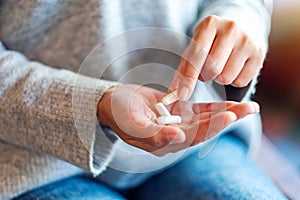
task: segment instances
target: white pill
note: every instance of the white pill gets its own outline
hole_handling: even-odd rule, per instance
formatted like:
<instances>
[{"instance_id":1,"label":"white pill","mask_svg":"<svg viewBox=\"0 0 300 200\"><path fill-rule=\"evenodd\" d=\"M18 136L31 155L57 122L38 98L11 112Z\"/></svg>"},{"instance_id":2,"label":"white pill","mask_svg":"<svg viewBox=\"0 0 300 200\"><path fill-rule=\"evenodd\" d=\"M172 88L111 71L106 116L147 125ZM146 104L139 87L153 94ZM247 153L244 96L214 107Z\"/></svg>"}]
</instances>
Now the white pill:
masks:
<instances>
[{"instance_id":1,"label":"white pill","mask_svg":"<svg viewBox=\"0 0 300 200\"><path fill-rule=\"evenodd\" d=\"M159 125L160 124L177 124L181 123L181 117L177 115L173 115L169 116L162 116L158 117L157 121Z\"/></svg>"},{"instance_id":2,"label":"white pill","mask_svg":"<svg viewBox=\"0 0 300 200\"><path fill-rule=\"evenodd\" d=\"M156 111L158 112L160 116L171 116L171 114L170 113L164 105L163 103L157 103L155 106Z\"/></svg>"},{"instance_id":3,"label":"white pill","mask_svg":"<svg viewBox=\"0 0 300 200\"><path fill-rule=\"evenodd\" d=\"M177 95L177 90L169 94L164 97L163 96L162 102L164 105L168 105L178 100L179 99Z\"/></svg>"}]
</instances>

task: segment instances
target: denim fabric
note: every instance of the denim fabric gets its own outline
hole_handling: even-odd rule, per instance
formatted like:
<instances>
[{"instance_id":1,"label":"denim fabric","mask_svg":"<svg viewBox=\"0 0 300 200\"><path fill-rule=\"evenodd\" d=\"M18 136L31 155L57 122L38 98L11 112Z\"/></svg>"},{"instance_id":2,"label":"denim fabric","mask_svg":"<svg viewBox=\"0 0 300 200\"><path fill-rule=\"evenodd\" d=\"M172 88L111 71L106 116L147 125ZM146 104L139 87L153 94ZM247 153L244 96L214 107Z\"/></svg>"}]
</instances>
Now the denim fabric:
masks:
<instances>
[{"instance_id":1,"label":"denim fabric","mask_svg":"<svg viewBox=\"0 0 300 200\"><path fill-rule=\"evenodd\" d=\"M214 149L207 157L200 159L198 154L193 154L178 164L149 180L145 183L135 192L131 195L132 199L142 199L146 200L161 199L203 199L207 200L212 199L244 199L242 200L258 199L262 200L287 199L256 165L247 157L247 146L234 136L228 135L224 135L218 142Z\"/></svg>"},{"instance_id":2,"label":"denim fabric","mask_svg":"<svg viewBox=\"0 0 300 200\"><path fill-rule=\"evenodd\" d=\"M140 186L132 190L122 191L126 198L131 199L159 200L160 199L178 199L182 200L187 199L203 199L207 200L212 199L258 199L262 200L267 199L287 199L277 188L247 156L247 149L246 145L236 138L227 134L221 138L213 150L207 157L200 159L197 153L193 154L174 166L155 176L148 180ZM121 195L112 189L107 187L91 178L84 176L79 176L60 181L40 188L16 198L17 200L38 199L44 200L45 199L73 199L82 199L86 200L95 199L122 199Z\"/></svg>"},{"instance_id":3,"label":"denim fabric","mask_svg":"<svg viewBox=\"0 0 300 200\"><path fill-rule=\"evenodd\" d=\"M111 200L109 199L119 200L126 199L119 194L119 193L108 187L98 182L95 182L91 177L84 175L80 175L56 182L39 188L34 190L15 198L15 200Z\"/></svg>"}]
</instances>

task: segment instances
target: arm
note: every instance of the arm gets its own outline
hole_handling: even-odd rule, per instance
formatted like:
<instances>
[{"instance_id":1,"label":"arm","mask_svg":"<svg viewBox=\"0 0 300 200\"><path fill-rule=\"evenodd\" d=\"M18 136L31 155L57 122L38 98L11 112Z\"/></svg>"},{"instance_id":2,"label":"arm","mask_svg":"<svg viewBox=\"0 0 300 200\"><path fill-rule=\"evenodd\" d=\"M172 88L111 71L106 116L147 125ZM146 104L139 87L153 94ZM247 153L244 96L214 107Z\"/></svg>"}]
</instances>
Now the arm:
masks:
<instances>
[{"instance_id":1,"label":"arm","mask_svg":"<svg viewBox=\"0 0 300 200\"><path fill-rule=\"evenodd\" d=\"M95 173L100 173L109 162L112 156L113 149L113 145L102 132L95 134L98 123L97 114L97 104L103 93L110 87L117 83L94 79L79 75L69 71L53 69L40 63L30 61L20 53L14 51L6 50L2 44L0 47L0 139L5 142L38 151L42 151ZM76 97L72 96L76 90ZM94 149L99 149L95 153Z\"/></svg>"},{"instance_id":2,"label":"arm","mask_svg":"<svg viewBox=\"0 0 300 200\"><path fill-rule=\"evenodd\" d=\"M182 126L164 126L156 123L156 116L151 109L165 94L157 90L140 86L126 85L118 86L113 89L108 89L116 83L86 77L64 70L53 69L36 62L30 62L22 54L2 48L0 54L0 140L37 151L42 151L98 174L109 164L113 154L113 145L103 133L94 134L99 119L102 124L111 128L127 143L157 155L162 156L170 152L176 152L189 146L195 145L211 136L216 134L230 124L246 115L258 112L258 106L252 103L240 104L228 102L212 104L193 104L186 102L185 110L187 114L183 116ZM169 108L174 114L181 115L181 107L178 102L173 108ZM212 121L223 121L224 123L215 123L215 127L210 125ZM199 116L200 110L208 114ZM76 95L72 97L74 90Z\"/></svg>"},{"instance_id":3,"label":"arm","mask_svg":"<svg viewBox=\"0 0 300 200\"><path fill-rule=\"evenodd\" d=\"M227 1L217 0L213 0L204 2L202 9L199 22L195 29L193 40L185 52L181 63L178 68L178 73L174 77L170 90L178 89L180 99L185 100L189 98L195 86L197 80L206 81L214 80L213 86L219 87L218 85L225 85L225 90L227 95L227 99L234 100L241 100L246 94L249 88L253 89L256 82L256 78L262 66L267 51L268 43L268 37L270 30L270 23L272 2L268 0L259 0L245 1L231 0ZM186 93L182 92L185 85L188 89Z\"/></svg>"}]
</instances>

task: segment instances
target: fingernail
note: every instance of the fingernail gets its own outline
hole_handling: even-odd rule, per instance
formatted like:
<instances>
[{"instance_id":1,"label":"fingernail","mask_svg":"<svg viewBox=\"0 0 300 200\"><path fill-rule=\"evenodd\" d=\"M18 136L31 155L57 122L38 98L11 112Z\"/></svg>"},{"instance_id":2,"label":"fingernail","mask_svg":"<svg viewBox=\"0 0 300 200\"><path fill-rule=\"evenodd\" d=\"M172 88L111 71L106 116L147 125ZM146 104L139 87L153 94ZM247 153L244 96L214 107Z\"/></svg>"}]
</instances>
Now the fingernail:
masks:
<instances>
[{"instance_id":1,"label":"fingernail","mask_svg":"<svg viewBox=\"0 0 300 200\"><path fill-rule=\"evenodd\" d=\"M183 143L186 139L185 133L181 130L179 131L178 131L176 136L174 137L170 143L171 144L176 144Z\"/></svg>"},{"instance_id":2,"label":"fingernail","mask_svg":"<svg viewBox=\"0 0 300 200\"><path fill-rule=\"evenodd\" d=\"M185 86L183 86L180 90L178 94L180 100L187 101L189 97L189 92L190 94L189 89L189 88Z\"/></svg>"},{"instance_id":3,"label":"fingernail","mask_svg":"<svg viewBox=\"0 0 300 200\"><path fill-rule=\"evenodd\" d=\"M260 112L260 107L258 103L254 102L254 104L256 112Z\"/></svg>"}]
</instances>

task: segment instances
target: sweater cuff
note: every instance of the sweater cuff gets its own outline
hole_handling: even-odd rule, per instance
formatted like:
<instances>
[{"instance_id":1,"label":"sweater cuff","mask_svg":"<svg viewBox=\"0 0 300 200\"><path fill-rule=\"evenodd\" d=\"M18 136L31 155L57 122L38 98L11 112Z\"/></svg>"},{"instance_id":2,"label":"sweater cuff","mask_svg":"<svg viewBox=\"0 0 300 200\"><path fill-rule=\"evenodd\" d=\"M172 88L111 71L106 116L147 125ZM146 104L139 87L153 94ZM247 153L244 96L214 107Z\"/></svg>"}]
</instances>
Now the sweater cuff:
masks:
<instances>
[{"instance_id":1,"label":"sweater cuff","mask_svg":"<svg viewBox=\"0 0 300 200\"><path fill-rule=\"evenodd\" d=\"M110 134L106 129L106 127L101 127L98 120L97 115L97 109L98 103L105 91L112 87L118 84L115 82L101 80L97 80L83 76L79 75L76 79L72 95L72 107L75 126L77 130L79 136L83 144L89 152L89 159L88 168L95 176L104 171L111 161L114 155L115 149L114 144L117 139L115 136ZM81 163L81 167L88 163Z\"/></svg>"},{"instance_id":2,"label":"sweater cuff","mask_svg":"<svg viewBox=\"0 0 300 200\"><path fill-rule=\"evenodd\" d=\"M27 148L32 150L46 153L97 174L104 170L109 163L114 153L114 140L110 139L102 132L96 130L100 128L97 116L97 111L98 103L104 92L109 88L118 84L115 82L100 80L77 74L67 70L59 70L51 68L37 62L30 62L22 54L12 51L2 51L0 55L0 67L2 82L0 89L1 102L0 107L1 112L0 115L0 139L7 143Z\"/></svg>"}]
</instances>

